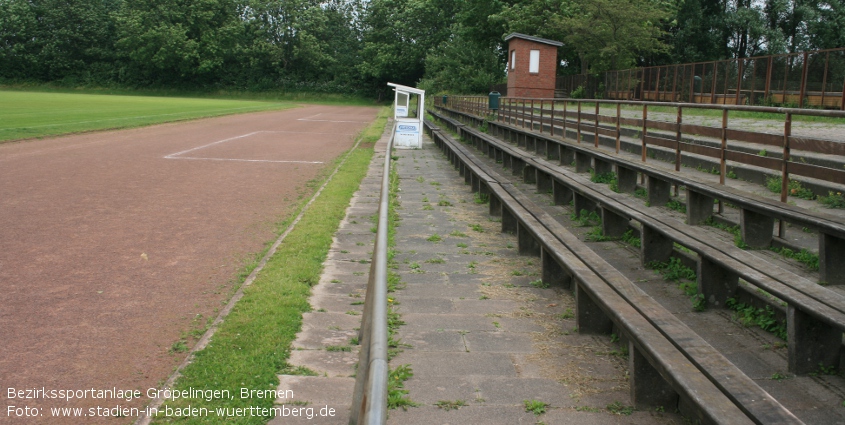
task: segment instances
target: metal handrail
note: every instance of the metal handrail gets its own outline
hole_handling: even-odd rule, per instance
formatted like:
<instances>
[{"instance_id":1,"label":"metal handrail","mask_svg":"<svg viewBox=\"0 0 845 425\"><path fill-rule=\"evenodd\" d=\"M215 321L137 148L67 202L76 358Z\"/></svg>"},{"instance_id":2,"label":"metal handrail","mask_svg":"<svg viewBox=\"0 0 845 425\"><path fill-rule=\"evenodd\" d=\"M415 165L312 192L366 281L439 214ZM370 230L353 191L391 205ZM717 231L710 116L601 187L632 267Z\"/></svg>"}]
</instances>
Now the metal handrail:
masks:
<instances>
[{"instance_id":1,"label":"metal handrail","mask_svg":"<svg viewBox=\"0 0 845 425\"><path fill-rule=\"evenodd\" d=\"M390 165L396 125L395 123L386 148L379 208L377 232L370 271L359 338L360 349L358 366L349 422L350 425L383 425L387 420L388 367L387 284L388 279L387 264Z\"/></svg>"}]
</instances>

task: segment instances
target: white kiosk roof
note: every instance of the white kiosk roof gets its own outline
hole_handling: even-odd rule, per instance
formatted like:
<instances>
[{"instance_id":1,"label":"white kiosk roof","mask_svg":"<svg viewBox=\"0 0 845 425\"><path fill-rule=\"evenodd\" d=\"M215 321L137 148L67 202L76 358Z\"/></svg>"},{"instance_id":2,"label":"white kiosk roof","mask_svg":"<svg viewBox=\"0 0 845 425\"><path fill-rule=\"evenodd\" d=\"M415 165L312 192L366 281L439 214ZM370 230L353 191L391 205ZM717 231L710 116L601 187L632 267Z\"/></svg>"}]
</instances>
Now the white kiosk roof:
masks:
<instances>
[{"instance_id":1,"label":"white kiosk roof","mask_svg":"<svg viewBox=\"0 0 845 425\"><path fill-rule=\"evenodd\" d=\"M387 85L395 88L396 90L404 92L416 94L420 95L424 95L426 91L415 88L398 84L388 82Z\"/></svg>"}]
</instances>

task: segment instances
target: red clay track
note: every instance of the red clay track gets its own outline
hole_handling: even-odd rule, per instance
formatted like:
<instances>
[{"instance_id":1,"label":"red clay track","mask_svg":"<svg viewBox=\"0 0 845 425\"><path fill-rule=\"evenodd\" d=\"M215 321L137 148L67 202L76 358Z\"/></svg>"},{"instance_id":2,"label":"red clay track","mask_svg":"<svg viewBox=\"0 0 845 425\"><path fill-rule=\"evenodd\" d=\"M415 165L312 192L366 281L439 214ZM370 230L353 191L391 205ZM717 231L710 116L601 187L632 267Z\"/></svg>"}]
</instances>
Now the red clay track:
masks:
<instances>
[{"instance_id":1,"label":"red clay track","mask_svg":"<svg viewBox=\"0 0 845 425\"><path fill-rule=\"evenodd\" d=\"M9 400L8 389L139 389L144 391L166 378L185 354L169 354L169 349L201 313L203 325L229 294L229 283L249 253L257 253L274 234L274 223L287 213L306 182L314 177L325 164L353 145L353 136L376 116L376 108L310 107L283 111L241 115L115 132L104 132L0 145L0 392L0 423L126 423L135 418L96 420L89 418L60 420L49 415L49 407L115 406L119 400L94 400L67 403L57 400ZM44 408L41 419L16 419L7 417L7 405ZM120 405L141 407L149 400L143 399Z\"/></svg>"}]
</instances>

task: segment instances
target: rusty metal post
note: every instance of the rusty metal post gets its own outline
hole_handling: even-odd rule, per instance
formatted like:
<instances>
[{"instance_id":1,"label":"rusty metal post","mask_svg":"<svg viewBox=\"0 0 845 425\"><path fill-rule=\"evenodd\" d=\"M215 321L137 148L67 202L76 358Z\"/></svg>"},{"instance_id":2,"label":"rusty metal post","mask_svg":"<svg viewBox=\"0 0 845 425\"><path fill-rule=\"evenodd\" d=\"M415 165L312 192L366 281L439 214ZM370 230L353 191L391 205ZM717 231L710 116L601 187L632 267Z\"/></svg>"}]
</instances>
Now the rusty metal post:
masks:
<instances>
[{"instance_id":1,"label":"rusty metal post","mask_svg":"<svg viewBox=\"0 0 845 425\"><path fill-rule=\"evenodd\" d=\"M643 104L643 122L641 146L642 152L642 162L646 162L647 154L647 144L646 139L648 127L647 124L648 108L648 104Z\"/></svg>"},{"instance_id":2,"label":"rusty metal post","mask_svg":"<svg viewBox=\"0 0 845 425\"><path fill-rule=\"evenodd\" d=\"M617 103L616 106L616 153L618 154L620 150L620 146L621 142L620 138L621 132L621 103Z\"/></svg>"},{"instance_id":3,"label":"rusty metal post","mask_svg":"<svg viewBox=\"0 0 845 425\"><path fill-rule=\"evenodd\" d=\"M594 137L595 147L598 148L599 146L599 112L600 104L597 100L595 103L595 120Z\"/></svg>"},{"instance_id":4,"label":"rusty metal post","mask_svg":"<svg viewBox=\"0 0 845 425\"><path fill-rule=\"evenodd\" d=\"M677 100L677 90L678 70L678 66L680 65L675 65L674 69L674 73L672 89L672 102L676 102Z\"/></svg>"},{"instance_id":5,"label":"rusty metal post","mask_svg":"<svg viewBox=\"0 0 845 425\"><path fill-rule=\"evenodd\" d=\"M540 134L544 133L543 132L544 118L544 100L540 99Z\"/></svg>"},{"instance_id":6,"label":"rusty metal post","mask_svg":"<svg viewBox=\"0 0 845 425\"><path fill-rule=\"evenodd\" d=\"M567 109L568 101L564 100L563 114L562 129L563 135L562 133L562 138L565 139L566 138L567 124Z\"/></svg>"},{"instance_id":7,"label":"rusty metal post","mask_svg":"<svg viewBox=\"0 0 845 425\"><path fill-rule=\"evenodd\" d=\"M726 169L726 160L727 138L728 116L729 109L723 109L722 112L721 140L720 165L720 184L723 185L725 184Z\"/></svg>"},{"instance_id":8,"label":"rusty metal post","mask_svg":"<svg viewBox=\"0 0 845 425\"><path fill-rule=\"evenodd\" d=\"M843 89L842 94L840 110L845 110L845 82L843 82Z\"/></svg>"},{"instance_id":9,"label":"rusty metal post","mask_svg":"<svg viewBox=\"0 0 845 425\"><path fill-rule=\"evenodd\" d=\"M577 138L577 143L581 144L581 102L579 99L577 102L577 129L576 131L577 135L576 140Z\"/></svg>"},{"instance_id":10,"label":"rusty metal post","mask_svg":"<svg viewBox=\"0 0 845 425\"><path fill-rule=\"evenodd\" d=\"M754 97L756 86L756 60L752 59L751 58L752 76L751 89L750 93L749 102L748 101L749 106L755 106Z\"/></svg>"},{"instance_id":11,"label":"rusty metal post","mask_svg":"<svg viewBox=\"0 0 845 425\"><path fill-rule=\"evenodd\" d=\"M657 101L661 100L660 97L660 85L661 67L658 67L657 70L656 82L655 89L655 99L650 99Z\"/></svg>"},{"instance_id":12,"label":"rusty metal post","mask_svg":"<svg viewBox=\"0 0 845 425\"><path fill-rule=\"evenodd\" d=\"M535 109L534 104L534 100L532 97L530 104L531 112L530 117L531 121L529 129L532 131L534 131L534 113Z\"/></svg>"},{"instance_id":13,"label":"rusty metal post","mask_svg":"<svg viewBox=\"0 0 845 425\"><path fill-rule=\"evenodd\" d=\"M786 203L788 195L789 178L788 165L790 154L790 145L789 141L791 136L792 116L792 112L787 112L785 116L782 162L782 171L781 175L782 179L781 192L781 202ZM779 220L778 236L782 238L785 232L785 226L783 220Z\"/></svg>"},{"instance_id":14,"label":"rusty metal post","mask_svg":"<svg viewBox=\"0 0 845 425\"><path fill-rule=\"evenodd\" d=\"M806 92L807 79L808 69L808 52L803 52L803 60L802 77L800 89L799 108L804 108L804 99Z\"/></svg>"},{"instance_id":15,"label":"rusty metal post","mask_svg":"<svg viewBox=\"0 0 845 425\"><path fill-rule=\"evenodd\" d=\"M519 113L519 115L522 115L522 128L525 128L525 99L523 96L522 101L522 108L520 108Z\"/></svg>"},{"instance_id":16,"label":"rusty metal post","mask_svg":"<svg viewBox=\"0 0 845 425\"><path fill-rule=\"evenodd\" d=\"M825 64L824 69L822 85L821 96L821 105L824 110L825 104L826 86L827 80L829 61L829 53L831 52L826 52Z\"/></svg>"},{"instance_id":17,"label":"rusty metal post","mask_svg":"<svg viewBox=\"0 0 845 425\"><path fill-rule=\"evenodd\" d=\"M724 63L725 69L724 74L725 72L725 82L723 91L722 98L723 99L722 104L727 104L728 90L727 92L728 87L728 83L729 71L730 61L725 59Z\"/></svg>"},{"instance_id":18,"label":"rusty metal post","mask_svg":"<svg viewBox=\"0 0 845 425\"><path fill-rule=\"evenodd\" d=\"M695 69L696 65L694 63L692 66L691 64L692 71L690 81L690 86L691 92L689 102L692 103L696 103L695 92Z\"/></svg>"},{"instance_id":19,"label":"rusty metal post","mask_svg":"<svg viewBox=\"0 0 845 425\"><path fill-rule=\"evenodd\" d=\"M682 107L678 106L677 118L676 123L677 127L676 132L676 150L675 167L675 171L680 171L681 161L681 149L682 133L681 129L682 123ZM675 188L677 196L677 184Z\"/></svg>"},{"instance_id":20,"label":"rusty metal post","mask_svg":"<svg viewBox=\"0 0 845 425\"><path fill-rule=\"evenodd\" d=\"M715 60L713 63L713 75L711 83L711 98L710 102L711 104L715 104L715 97L716 85L718 73L718 68L717 63Z\"/></svg>"},{"instance_id":21,"label":"rusty metal post","mask_svg":"<svg viewBox=\"0 0 845 425\"><path fill-rule=\"evenodd\" d=\"M735 99L735 105L739 105L740 98L740 94L742 89L742 80L744 63L744 59L738 59L737 83L737 87Z\"/></svg>"},{"instance_id":22,"label":"rusty metal post","mask_svg":"<svg viewBox=\"0 0 845 425\"><path fill-rule=\"evenodd\" d=\"M765 91L764 96L767 102L771 99L769 99L771 87L772 70L773 64L773 58L771 55L768 59L767 70L765 85Z\"/></svg>"}]
</instances>

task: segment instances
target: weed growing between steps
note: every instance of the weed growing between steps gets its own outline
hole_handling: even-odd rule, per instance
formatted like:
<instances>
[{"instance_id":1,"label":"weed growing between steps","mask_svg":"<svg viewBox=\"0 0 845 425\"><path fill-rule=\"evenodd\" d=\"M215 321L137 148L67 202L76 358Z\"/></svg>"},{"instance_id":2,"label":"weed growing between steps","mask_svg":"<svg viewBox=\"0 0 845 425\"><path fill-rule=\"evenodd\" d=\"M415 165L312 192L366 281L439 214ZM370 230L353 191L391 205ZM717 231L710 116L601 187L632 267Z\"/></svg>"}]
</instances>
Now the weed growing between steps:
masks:
<instances>
[{"instance_id":1,"label":"weed growing between steps","mask_svg":"<svg viewBox=\"0 0 845 425\"><path fill-rule=\"evenodd\" d=\"M395 244L396 228L400 220L398 211L401 207L398 197L399 187L399 178L396 168L395 160L399 158L394 157L391 163L391 170L389 180L388 242L388 293L392 293L405 287L400 275L394 270L398 267L395 260ZM392 409L414 407L418 405L410 399L408 392L404 387L404 382L413 377L413 372L409 364L396 366L389 371L388 384L388 409ZM388 297L388 361L410 345L404 343L395 336L399 327L405 324L395 307L398 303L394 297Z\"/></svg>"},{"instance_id":2,"label":"weed growing between steps","mask_svg":"<svg viewBox=\"0 0 845 425\"><path fill-rule=\"evenodd\" d=\"M766 331L772 333L779 338L785 341L787 340L787 331L786 324L777 320L774 311L770 305L763 308L758 308L748 304L739 302L734 298L729 298L726 302L726 307L735 311L734 318L745 326L751 326L755 325Z\"/></svg>"}]
</instances>

